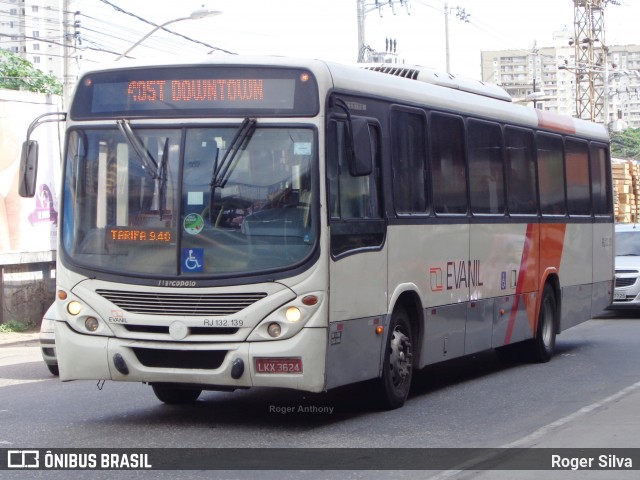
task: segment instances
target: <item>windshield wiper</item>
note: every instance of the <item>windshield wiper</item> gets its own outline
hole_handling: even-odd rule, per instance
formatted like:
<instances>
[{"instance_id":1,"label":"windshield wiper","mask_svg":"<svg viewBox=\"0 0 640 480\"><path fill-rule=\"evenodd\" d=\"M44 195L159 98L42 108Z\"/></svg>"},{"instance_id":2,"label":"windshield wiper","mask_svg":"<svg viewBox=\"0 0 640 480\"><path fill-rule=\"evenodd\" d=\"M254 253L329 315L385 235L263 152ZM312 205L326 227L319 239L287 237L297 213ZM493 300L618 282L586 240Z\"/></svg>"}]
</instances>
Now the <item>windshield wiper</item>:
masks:
<instances>
[{"instance_id":1,"label":"windshield wiper","mask_svg":"<svg viewBox=\"0 0 640 480\"><path fill-rule=\"evenodd\" d=\"M167 162L169 153L169 138L165 138L160 166L153 156L138 137L133 130L128 119L118 119L117 124L119 129L139 158L144 168L154 181L154 189L151 209L157 211L162 221L163 214L166 209Z\"/></svg>"},{"instance_id":2,"label":"windshield wiper","mask_svg":"<svg viewBox=\"0 0 640 480\"><path fill-rule=\"evenodd\" d=\"M238 156L239 152L244 151L252 136L255 131L257 120L246 117L236 132L220 163L218 163L218 155L217 151L215 160L214 158L212 176L210 184L210 200L209 209L210 221L212 221L214 208L215 192L216 188L224 188L233 170L232 168Z\"/></svg>"},{"instance_id":3,"label":"windshield wiper","mask_svg":"<svg viewBox=\"0 0 640 480\"><path fill-rule=\"evenodd\" d=\"M119 119L117 122L118 127L141 161L143 165L152 179L156 180L160 179L157 162L145 147L135 133L131 127L129 120L125 119Z\"/></svg>"},{"instance_id":4,"label":"windshield wiper","mask_svg":"<svg viewBox=\"0 0 640 480\"><path fill-rule=\"evenodd\" d=\"M232 171L231 166L239 153L245 149L254 131L257 122L255 119L245 118L235 134L233 139L222 160L219 165L216 158L212 175L211 184L212 191L217 187L224 187Z\"/></svg>"},{"instance_id":5,"label":"windshield wiper","mask_svg":"<svg viewBox=\"0 0 640 480\"><path fill-rule=\"evenodd\" d=\"M158 208L160 220L163 220L163 212L166 211L166 194L167 172L167 164L169 152L169 138L167 137L164 144L162 152L162 157L160 163L160 167L157 181L159 193L159 203Z\"/></svg>"}]
</instances>

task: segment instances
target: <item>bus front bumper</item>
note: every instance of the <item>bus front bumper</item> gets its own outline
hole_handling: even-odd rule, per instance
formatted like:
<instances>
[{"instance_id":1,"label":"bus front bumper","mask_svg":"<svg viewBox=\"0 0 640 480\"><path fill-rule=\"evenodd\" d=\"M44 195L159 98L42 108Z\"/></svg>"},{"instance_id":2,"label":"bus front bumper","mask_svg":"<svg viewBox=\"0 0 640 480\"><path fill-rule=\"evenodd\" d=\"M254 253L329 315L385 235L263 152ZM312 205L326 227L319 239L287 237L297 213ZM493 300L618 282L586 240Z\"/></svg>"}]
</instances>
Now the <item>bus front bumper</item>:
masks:
<instances>
[{"instance_id":1,"label":"bus front bumper","mask_svg":"<svg viewBox=\"0 0 640 480\"><path fill-rule=\"evenodd\" d=\"M201 343L145 341L81 334L72 329L63 321L55 324L55 335L61 381L82 380L108 380L153 383L176 383L197 385L204 389L229 389L259 386L288 388L319 393L325 389L325 363L327 332L325 328L304 328L292 338L276 341L228 343ZM257 358L272 368L261 368L262 372L257 372ZM295 365L295 368L273 368L273 365Z\"/></svg>"}]
</instances>

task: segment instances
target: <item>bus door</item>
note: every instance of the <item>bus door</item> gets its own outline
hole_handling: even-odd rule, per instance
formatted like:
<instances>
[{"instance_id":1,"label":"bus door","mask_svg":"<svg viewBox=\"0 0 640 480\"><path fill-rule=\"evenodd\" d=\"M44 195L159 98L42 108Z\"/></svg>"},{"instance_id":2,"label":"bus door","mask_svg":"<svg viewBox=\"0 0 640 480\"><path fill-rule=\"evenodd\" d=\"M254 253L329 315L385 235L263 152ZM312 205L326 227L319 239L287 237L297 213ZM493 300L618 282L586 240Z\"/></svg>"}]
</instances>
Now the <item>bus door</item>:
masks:
<instances>
[{"instance_id":1,"label":"bus door","mask_svg":"<svg viewBox=\"0 0 640 480\"><path fill-rule=\"evenodd\" d=\"M331 257L329 261L330 275L330 285L329 342L327 360L327 389L379 376L383 336L376 333L376 326L384 323L387 304L387 252L385 246L386 226L383 215L379 161L380 143L380 128L375 122L360 122L359 128L367 130L370 144L371 168L355 168L349 164L348 136L350 128L358 128L354 122L349 128L347 119L329 120L329 132L327 162L328 207Z\"/></svg>"}]
</instances>

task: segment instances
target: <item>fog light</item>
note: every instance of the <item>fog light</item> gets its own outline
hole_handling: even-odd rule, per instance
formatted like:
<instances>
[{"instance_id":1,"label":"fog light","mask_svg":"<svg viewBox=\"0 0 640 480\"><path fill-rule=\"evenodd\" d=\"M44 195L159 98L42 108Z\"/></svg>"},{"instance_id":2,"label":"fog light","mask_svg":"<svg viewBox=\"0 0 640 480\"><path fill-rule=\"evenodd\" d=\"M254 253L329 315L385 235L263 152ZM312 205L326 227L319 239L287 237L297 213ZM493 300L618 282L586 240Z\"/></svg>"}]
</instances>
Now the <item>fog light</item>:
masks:
<instances>
[{"instance_id":1,"label":"fog light","mask_svg":"<svg viewBox=\"0 0 640 480\"><path fill-rule=\"evenodd\" d=\"M88 317L85 321L85 326L87 330L91 332L95 332L98 328L99 327L99 323L97 319L93 317Z\"/></svg>"},{"instance_id":2,"label":"fog light","mask_svg":"<svg viewBox=\"0 0 640 480\"><path fill-rule=\"evenodd\" d=\"M289 307L286 312L285 316L288 321L292 323L295 323L301 320L301 313L299 309L296 307Z\"/></svg>"},{"instance_id":3,"label":"fog light","mask_svg":"<svg viewBox=\"0 0 640 480\"><path fill-rule=\"evenodd\" d=\"M281 334L281 326L277 323L270 323L267 330L270 336L275 338L280 336Z\"/></svg>"},{"instance_id":4,"label":"fog light","mask_svg":"<svg viewBox=\"0 0 640 480\"><path fill-rule=\"evenodd\" d=\"M72 301L67 305L67 309L68 313L74 316L79 314L82 308L82 305L77 301Z\"/></svg>"}]
</instances>

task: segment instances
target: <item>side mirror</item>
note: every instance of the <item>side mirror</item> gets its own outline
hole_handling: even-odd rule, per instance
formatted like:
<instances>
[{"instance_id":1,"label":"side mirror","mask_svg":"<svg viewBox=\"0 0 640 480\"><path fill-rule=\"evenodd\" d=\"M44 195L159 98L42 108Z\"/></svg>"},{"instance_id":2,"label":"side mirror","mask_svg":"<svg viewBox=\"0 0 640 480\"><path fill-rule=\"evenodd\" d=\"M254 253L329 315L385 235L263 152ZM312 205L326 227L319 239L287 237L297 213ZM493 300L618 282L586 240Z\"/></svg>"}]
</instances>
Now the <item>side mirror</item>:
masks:
<instances>
[{"instance_id":1,"label":"side mirror","mask_svg":"<svg viewBox=\"0 0 640 480\"><path fill-rule=\"evenodd\" d=\"M38 142L33 140L23 142L21 155L19 193L21 197L31 198L35 195L38 165Z\"/></svg>"},{"instance_id":2,"label":"side mirror","mask_svg":"<svg viewBox=\"0 0 640 480\"><path fill-rule=\"evenodd\" d=\"M350 175L354 177L367 176L371 174L373 169L373 153L370 132L369 124L367 120L360 118L355 118L351 120L351 135L352 143L348 163Z\"/></svg>"}]
</instances>

